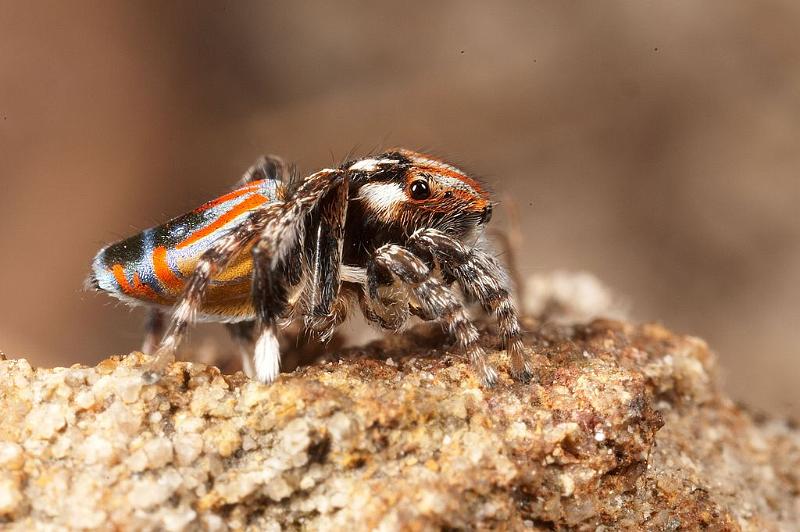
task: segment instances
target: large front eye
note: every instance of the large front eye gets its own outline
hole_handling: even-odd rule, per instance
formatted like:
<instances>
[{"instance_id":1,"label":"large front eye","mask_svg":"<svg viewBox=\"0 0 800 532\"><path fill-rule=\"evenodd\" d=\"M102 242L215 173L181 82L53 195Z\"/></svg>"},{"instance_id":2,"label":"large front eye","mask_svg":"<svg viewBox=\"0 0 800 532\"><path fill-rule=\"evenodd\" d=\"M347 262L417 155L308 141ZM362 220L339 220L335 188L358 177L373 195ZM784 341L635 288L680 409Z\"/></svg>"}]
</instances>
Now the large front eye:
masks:
<instances>
[{"instance_id":1,"label":"large front eye","mask_svg":"<svg viewBox=\"0 0 800 532\"><path fill-rule=\"evenodd\" d=\"M428 182L424 180L415 180L410 186L410 193L411 197L415 200L422 200L426 199L430 197L430 188Z\"/></svg>"}]
</instances>

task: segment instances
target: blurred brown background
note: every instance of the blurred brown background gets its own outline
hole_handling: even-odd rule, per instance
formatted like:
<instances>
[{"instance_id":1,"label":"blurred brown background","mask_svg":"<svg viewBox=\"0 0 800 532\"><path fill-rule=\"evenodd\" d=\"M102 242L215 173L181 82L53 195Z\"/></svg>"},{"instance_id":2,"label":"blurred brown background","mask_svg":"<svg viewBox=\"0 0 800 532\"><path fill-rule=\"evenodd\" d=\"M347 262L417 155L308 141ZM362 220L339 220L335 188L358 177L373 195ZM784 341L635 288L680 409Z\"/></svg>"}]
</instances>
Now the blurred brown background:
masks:
<instances>
[{"instance_id":1,"label":"blurred brown background","mask_svg":"<svg viewBox=\"0 0 800 532\"><path fill-rule=\"evenodd\" d=\"M307 171L337 162L354 148L364 151L395 145L428 149L486 177L500 194L510 194L519 206L527 240L522 270L529 274L555 269L590 270L629 300L636 319L660 320L676 330L705 337L720 354L733 396L757 407L792 415L800 403L797 378L800 373L800 220L794 208L800 198L800 3L795 1L549 2L284 2L30 2L1 0L0 15L0 348L10 357L24 356L39 364L89 362L139 346L142 314L80 289L91 258L101 245L167 219L227 189L260 152L278 153ZM196 343L216 329L205 326L193 337Z\"/></svg>"}]
</instances>

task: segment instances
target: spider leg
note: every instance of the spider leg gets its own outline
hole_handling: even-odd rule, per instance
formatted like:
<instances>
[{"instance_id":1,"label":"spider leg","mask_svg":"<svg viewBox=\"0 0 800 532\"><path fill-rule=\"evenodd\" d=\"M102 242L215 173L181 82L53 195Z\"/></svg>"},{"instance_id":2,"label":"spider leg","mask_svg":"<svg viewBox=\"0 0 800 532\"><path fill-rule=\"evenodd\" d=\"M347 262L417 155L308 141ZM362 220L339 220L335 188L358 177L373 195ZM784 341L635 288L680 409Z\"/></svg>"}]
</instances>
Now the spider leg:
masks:
<instances>
[{"instance_id":1,"label":"spider leg","mask_svg":"<svg viewBox=\"0 0 800 532\"><path fill-rule=\"evenodd\" d=\"M255 378L261 382L270 383L276 379L280 371L280 364L281 360L279 343L277 335L277 328L275 323L265 323L257 319L255 331L256 340L254 354Z\"/></svg>"},{"instance_id":2,"label":"spider leg","mask_svg":"<svg viewBox=\"0 0 800 532\"><path fill-rule=\"evenodd\" d=\"M271 214L276 208L276 204L268 204L254 211L240 224L218 240L202 254L186 283L179 301L173 311L171 321L166 333L162 339L153 361L147 371L146 380L155 382L167 364L174 360L174 354L203 301L206 290L213 276L225 267L234 257L248 246L264 227Z\"/></svg>"},{"instance_id":3,"label":"spider leg","mask_svg":"<svg viewBox=\"0 0 800 532\"><path fill-rule=\"evenodd\" d=\"M270 382L278 376L280 358L275 329L276 321L289 311L289 289L299 284L303 277L302 256L307 239L305 234L308 219L317 207L324 204L327 197L338 188L346 195L347 175L341 170L323 170L305 179L287 202L276 204L280 211L274 216L270 217L269 221L261 231L259 241L253 248L253 284L252 297L258 319L255 364L256 376L264 382ZM323 274L329 281L334 280L335 296L338 292L339 253L337 257L336 267Z\"/></svg>"},{"instance_id":4,"label":"spider leg","mask_svg":"<svg viewBox=\"0 0 800 532\"><path fill-rule=\"evenodd\" d=\"M301 256L306 239L305 235L306 219L311 212L329 192L341 184L344 178L344 172L337 170L323 170L307 178L297 190L289 201L273 204L281 210L271 218L261 232L260 239L253 249L254 265L253 294L257 315L265 323L274 323L286 312L288 304L288 288L297 284L302 279Z\"/></svg>"},{"instance_id":5,"label":"spider leg","mask_svg":"<svg viewBox=\"0 0 800 532\"><path fill-rule=\"evenodd\" d=\"M377 298L371 298L365 289L361 289L358 293L358 302L362 313L366 320L377 325L383 329L396 332L402 329L407 322L410 314L407 302L387 299L379 295Z\"/></svg>"},{"instance_id":6,"label":"spider leg","mask_svg":"<svg viewBox=\"0 0 800 532\"><path fill-rule=\"evenodd\" d=\"M504 347L508 350L511 360L511 372L514 377L524 381L529 379L533 372L532 362L522 343L522 334L517 311L513 302L504 268L487 252L478 248L468 249L460 243L440 231L433 229L423 229L413 234L408 244L411 249L434 256L439 262L446 276L454 278L460 285L465 295L478 301L486 311L496 316Z\"/></svg>"},{"instance_id":7,"label":"spider leg","mask_svg":"<svg viewBox=\"0 0 800 532\"><path fill-rule=\"evenodd\" d=\"M241 357L242 367L244 374L253 379L255 375L252 360L252 355L254 347L254 333L256 324L253 320L233 323L226 323L225 326L237 346Z\"/></svg>"},{"instance_id":8,"label":"spider leg","mask_svg":"<svg viewBox=\"0 0 800 532\"><path fill-rule=\"evenodd\" d=\"M348 306L339 296L341 289L341 268L345 221L347 213L349 177L345 174L340 184L324 197L320 204L316 230L309 242L311 268L306 306L305 325L306 329L317 333L322 341L327 341L332 335L335 328L345 319Z\"/></svg>"},{"instance_id":9,"label":"spider leg","mask_svg":"<svg viewBox=\"0 0 800 532\"><path fill-rule=\"evenodd\" d=\"M459 349L467 354L483 384L491 387L497 380L497 371L487 360L483 348L478 344L479 334L473 323L468 319L465 309L454 293L435 277L431 275L432 271L425 261L405 248L391 243L379 249L376 253L373 264L368 270L370 295L375 299L377 295L377 286L389 276L393 276L409 287L419 304L423 315L428 318L441 320L456 339Z\"/></svg>"},{"instance_id":10,"label":"spider leg","mask_svg":"<svg viewBox=\"0 0 800 532\"><path fill-rule=\"evenodd\" d=\"M283 159L275 155L263 155L257 159L253 165L245 172L235 186L237 188L248 184L254 181L269 179L277 181L284 181L289 173L288 166Z\"/></svg>"},{"instance_id":11,"label":"spider leg","mask_svg":"<svg viewBox=\"0 0 800 532\"><path fill-rule=\"evenodd\" d=\"M145 323L145 335L141 351L146 354L152 354L157 346L164 332L164 314L163 310L153 307L147 309L147 313Z\"/></svg>"},{"instance_id":12,"label":"spider leg","mask_svg":"<svg viewBox=\"0 0 800 532\"><path fill-rule=\"evenodd\" d=\"M333 336L337 327L347 319L349 312L355 301L351 295L347 294L341 294L333 303L329 312L322 316L305 315L304 320L304 325L306 332L311 334L319 341L324 342L328 342Z\"/></svg>"}]
</instances>

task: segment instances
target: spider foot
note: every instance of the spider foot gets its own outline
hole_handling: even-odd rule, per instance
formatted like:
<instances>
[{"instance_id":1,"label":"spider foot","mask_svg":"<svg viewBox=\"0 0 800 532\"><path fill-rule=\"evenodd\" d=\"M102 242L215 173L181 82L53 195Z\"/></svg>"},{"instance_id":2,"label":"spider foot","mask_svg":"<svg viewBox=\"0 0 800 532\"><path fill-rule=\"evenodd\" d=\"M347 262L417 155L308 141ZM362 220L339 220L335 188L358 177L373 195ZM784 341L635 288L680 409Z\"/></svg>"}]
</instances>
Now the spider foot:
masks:
<instances>
[{"instance_id":1,"label":"spider foot","mask_svg":"<svg viewBox=\"0 0 800 532\"><path fill-rule=\"evenodd\" d=\"M524 383L530 382L533 376L533 362L520 341L515 341L510 345L508 350L511 358L511 368L510 373L514 379Z\"/></svg>"},{"instance_id":2,"label":"spider foot","mask_svg":"<svg viewBox=\"0 0 800 532\"><path fill-rule=\"evenodd\" d=\"M473 353L471 357L473 366L483 386L490 388L496 384L498 379L498 372L490 362L486 358L484 353L480 350Z\"/></svg>"},{"instance_id":3,"label":"spider foot","mask_svg":"<svg viewBox=\"0 0 800 532\"><path fill-rule=\"evenodd\" d=\"M479 369L479 373L483 386L489 388L493 387L497 383L498 377L497 371L494 367L487 363Z\"/></svg>"},{"instance_id":4,"label":"spider foot","mask_svg":"<svg viewBox=\"0 0 800 532\"><path fill-rule=\"evenodd\" d=\"M524 368L520 370L516 370L515 368L511 368L511 374L512 378L524 384L531 382L533 375L532 370L528 368Z\"/></svg>"},{"instance_id":5,"label":"spider foot","mask_svg":"<svg viewBox=\"0 0 800 532\"><path fill-rule=\"evenodd\" d=\"M161 348L156 352L154 360L148 365L142 374L142 378L145 384L155 384L163 377L166 367L175 360L174 352L172 350L165 348Z\"/></svg>"},{"instance_id":6,"label":"spider foot","mask_svg":"<svg viewBox=\"0 0 800 532\"><path fill-rule=\"evenodd\" d=\"M326 315L306 317L304 325L307 333L319 341L325 343L331 340L339 323L338 316L332 313Z\"/></svg>"}]
</instances>

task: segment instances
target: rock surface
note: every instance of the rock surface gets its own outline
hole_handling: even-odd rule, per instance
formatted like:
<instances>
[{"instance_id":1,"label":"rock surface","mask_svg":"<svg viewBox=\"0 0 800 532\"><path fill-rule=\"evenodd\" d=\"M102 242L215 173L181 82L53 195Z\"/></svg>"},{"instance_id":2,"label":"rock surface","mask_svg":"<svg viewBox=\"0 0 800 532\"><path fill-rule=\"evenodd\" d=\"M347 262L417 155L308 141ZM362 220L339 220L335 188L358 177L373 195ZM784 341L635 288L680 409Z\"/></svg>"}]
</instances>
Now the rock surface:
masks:
<instances>
[{"instance_id":1,"label":"rock surface","mask_svg":"<svg viewBox=\"0 0 800 532\"><path fill-rule=\"evenodd\" d=\"M593 530L641 529L788 530L800 527L800 434L782 423L755 419L722 396L716 383L715 359L702 340L674 335L659 326L597 320L585 325L544 326L529 320L527 343L534 353L538 373L529 385L509 380L507 354L496 351L490 356L501 370L501 381L492 389L481 389L462 357L451 355L425 326L286 374L271 386L260 385L239 374L225 376L213 367L179 361L158 384L143 384L142 354L110 358L93 367L34 369L24 360L0 360L0 528L12 530L69 529L181 530L185 529L430 530L453 528L545 529L570 527ZM489 349L498 347L493 328L484 325L484 342Z\"/></svg>"}]
</instances>

